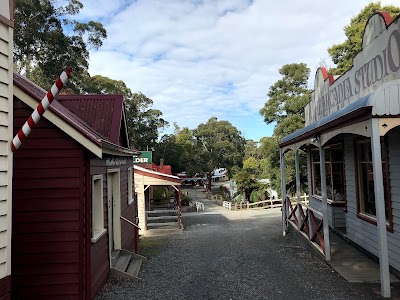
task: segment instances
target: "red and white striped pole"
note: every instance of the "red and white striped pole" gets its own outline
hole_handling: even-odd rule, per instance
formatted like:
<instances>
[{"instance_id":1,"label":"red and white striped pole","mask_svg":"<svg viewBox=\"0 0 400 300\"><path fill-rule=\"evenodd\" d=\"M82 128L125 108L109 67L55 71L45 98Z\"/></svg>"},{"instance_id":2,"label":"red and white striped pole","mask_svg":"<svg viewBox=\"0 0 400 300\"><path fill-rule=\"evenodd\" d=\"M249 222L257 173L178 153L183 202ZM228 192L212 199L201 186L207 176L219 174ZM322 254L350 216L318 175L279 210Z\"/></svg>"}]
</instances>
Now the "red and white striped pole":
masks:
<instances>
[{"instance_id":1,"label":"red and white striped pole","mask_svg":"<svg viewBox=\"0 0 400 300\"><path fill-rule=\"evenodd\" d=\"M20 147L22 143L29 134L31 130L38 122L43 114L48 108L54 99L55 97L67 82L71 75L72 68L67 68L59 77L44 97L40 103L23 126L18 133L13 139L11 146L12 152L14 152Z\"/></svg>"}]
</instances>

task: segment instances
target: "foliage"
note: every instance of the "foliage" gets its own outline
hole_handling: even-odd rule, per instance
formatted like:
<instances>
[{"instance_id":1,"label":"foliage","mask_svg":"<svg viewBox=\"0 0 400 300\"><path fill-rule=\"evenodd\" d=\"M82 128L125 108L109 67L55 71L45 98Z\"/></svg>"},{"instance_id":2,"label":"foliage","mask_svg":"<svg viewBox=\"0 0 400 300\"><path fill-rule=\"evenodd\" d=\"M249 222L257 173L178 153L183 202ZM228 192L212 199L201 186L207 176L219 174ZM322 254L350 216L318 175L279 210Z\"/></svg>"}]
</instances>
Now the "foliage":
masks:
<instances>
[{"instance_id":1,"label":"foliage","mask_svg":"<svg viewBox=\"0 0 400 300\"><path fill-rule=\"evenodd\" d=\"M181 204L184 206L189 206L190 201L191 203L191 198L187 195L182 194L181 197Z\"/></svg>"},{"instance_id":2,"label":"foliage","mask_svg":"<svg viewBox=\"0 0 400 300\"><path fill-rule=\"evenodd\" d=\"M239 193L244 195L244 201L246 201L250 200L250 196L255 189L256 191L259 187L256 176L252 173L245 169L242 169L233 176L233 178L237 186L237 189Z\"/></svg>"},{"instance_id":3,"label":"foliage","mask_svg":"<svg viewBox=\"0 0 400 300\"><path fill-rule=\"evenodd\" d=\"M244 159L246 160L247 159L250 157L256 158L257 159L262 159L261 154L258 147L258 142L257 142L253 140L249 139L250 140L246 140L245 149Z\"/></svg>"},{"instance_id":4,"label":"foliage","mask_svg":"<svg viewBox=\"0 0 400 300\"><path fill-rule=\"evenodd\" d=\"M123 94L126 110L126 114L128 130L131 145L140 150L144 150L155 146L158 139L158 134L159 130L169 125L162 117L161 111L149 108L153 105L153 100L152 100L141 93L132 93L131 89L127 87L124 81L120 80L114 80L100 75L96 75L92 77L88 76L82 80L81 88L83 93L92 94Z\"/></svg>"},{"instance_id":5,"label":"foliage","mask_svg":"<svg viewBox=\"0 0 400 300\"><path fill-rule=\"evenodd\" d=\"M76 92L80 91L78 82L87 74L90 47L96 49L100 47L107 34L102 24L94 21L80 22L73 19L83 7L82 3L77 0L58 1L54 0L15 0L14 23L14 63L16 71L24 75L42 87L50 87L56 79L67 66L73 67L74 75L69 85Z\"/></svg>"},{"instance_id":6,"label":"foliage","mask_svg":"<svg viewBox=\"0 0 400 300\"><path fill-rule=\"evenodd\" d=\"M192 167L199 172L203 172L207 174L208 182L208 188L211 189L211 178L213 170L219 167L224 167L228 170L235 166L241 166L244 154L245 139L242 136L240 131L230 123L227 121L218 121L216 117L212 117L205 123L200 124L193 132L194 140L193 150L190 158L192 162Z\"/></svg>"},{"instance_id":7,"label":"foliage","mask_svg":"<svg viewBox=\"0 0 400 300\"><path fill-rule=\"evenodd\" d=\"M280 192L281 188L280 162L279 143L283 137L304 127L304 107L311 99L311 91L307 87L310 70L304 63L284 65L279 71L283 77L270 87L268 94L269 98L265 105L259 112L263 115L266 123L276 122L277 124L274 130L273 137L266 137L261 140L260 151L264 159L259 163L262 168L262 177L270 179L271 184L271 188ZM293 152L285 153L285 175L288 193L295 191L295 165ZM305 189L307 184L306 168L302 167L300 176L303 189ZM306 157L304 153L300 151L300 165L305 166Z\"/></svg>"},{"instance_id":8,"label":"foliage","mask_svg":"<svg viewBox=\"0 0 400 300\"><path fill-rule=\"evenodd\" d=\"M340 75L342 74L352 67L353 58L357 53L361 51L363 34L366 23L371 14L376 11L387 11L392 17L398 15L400 12L400 8L393 6L382 6L380 2L368 4L361 12L350 20L350 24L344 27L344 32L346 36L346 40L340 44L334 45L327 49L333 61L337 66L336 68L332 68L328 71L333 75Z\"/></svg>"}]
</instances>

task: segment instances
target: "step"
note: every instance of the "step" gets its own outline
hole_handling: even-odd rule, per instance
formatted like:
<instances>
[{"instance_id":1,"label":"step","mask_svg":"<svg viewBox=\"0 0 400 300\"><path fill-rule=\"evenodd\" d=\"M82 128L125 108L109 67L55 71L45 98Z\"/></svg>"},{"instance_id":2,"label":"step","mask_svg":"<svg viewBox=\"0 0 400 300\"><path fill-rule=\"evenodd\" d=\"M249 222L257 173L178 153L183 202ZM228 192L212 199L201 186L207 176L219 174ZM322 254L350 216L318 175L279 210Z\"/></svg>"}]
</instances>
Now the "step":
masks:
<instances>
[{"instance_id":1,"label":"step","mask_svg":"<svg viewBox=\"0 0 400 300\"><path fill-rule=\"evenodd\" d=\"M175 207L174 203L170 203L166 204L153 204L152 206L156 211L159 208L173 208Z\"/></svg>"},{"instance_id":2,"label":"step","mask_svg":"<svg viewBox=\"0 0 400 300\"><path fill-rule=\"evenodd\" d=\"M164 215L165 216L152 217L148 217L147 220L148 224L151 223L162 223L169 222L178 221L178 216L176 215L172 216L168 216Z\"/></svg>"},{"instance_id":3,"label":"step","mask_svg":"<svg viewBox=\"0 0 400 300\"><path fill-rule=\"evenodd\" d=\"M179 227L179 223L177 222L166 222L164 223L148 223L147 226L148 229L155 228L177 228Z\"/></svg>"},{"instance_id":4,"label":"step","mask_svg":"<svg viewBox=\"0 0 400 300\"><path fill-rule=\"evenodd\" d=\"M136 259L132 258L130 263L126 271L127 273L132 275L136 277L138 277L139 272L142 264L142 260L140 259Z\"/></svg>"},{"instance_id":5,"label":"step","mask_svg":"<svg viewBox=\"0 0 400 300\"><path fill-rule=\"evenodd\" d=\"M118 259L114 267L114 268L125 272L127 269L129 265L131 259L131 255L125 254L121 254L118 258Z\"/></svg>"},{"instance_id":6,"label":"step","mask_svg":"<svg viewBox=\"0 0 400 300\"><path fill-rule=\"evenodd\" d=\"M175 213L173 214L178 214L178 210L176 209L159 209L161 210L156 210L146 211L147 214L170 214Z\"/></svg>"}]
</instances>

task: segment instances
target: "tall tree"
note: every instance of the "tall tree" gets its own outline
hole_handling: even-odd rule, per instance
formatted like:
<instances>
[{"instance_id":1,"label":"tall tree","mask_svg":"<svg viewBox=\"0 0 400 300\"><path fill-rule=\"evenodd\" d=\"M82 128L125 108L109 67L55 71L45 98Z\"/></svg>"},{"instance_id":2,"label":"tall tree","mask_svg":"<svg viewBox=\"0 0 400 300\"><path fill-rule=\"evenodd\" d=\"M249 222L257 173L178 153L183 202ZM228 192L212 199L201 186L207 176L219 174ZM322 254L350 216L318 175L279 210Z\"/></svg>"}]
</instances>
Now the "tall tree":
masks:
<instances>
[{"instance_id":1,"label":"tall tree","mask_svg":"<svg viewBox=\"0 0 400 300\"><path fill-rule=\"evenodd\" d=\"M121 80L115 80L99 75L94 75L96 76L83 78L81 85L82 92L89 94L123 94L126 108L126 112L128 131L131 145L140 150L150 149L156 145L159 135L159 130L168 126L168 122L162 118L162 112L159 110L150 108L153 104L153 100L140 93L132 93L131 89L127 87L125 83Z\"/></svg>"},{"instance_id":2,"label":"tall tree","mask_svg":"<svg viewBox=\"0 0 400 300\"><path fill-rule=\"evenodd\" d=\"M380 2L368 4L361 12L350 20L350 24L344 27L344 31L346 36L346 40L343 43L334 45L327 49L333 61L337 66L329 70L330 74L335 75L340 75L352 67L353 58L357 53L361 51L363 34L366 23L371 14L376 11L387 11L392 17L398 15L400 12L400 8L393 6L382 6Z\"/></svg>"},{"instance_id":3,"label":"tall tree","mask_svg":"<svg viewBox=\"0 0 400 300\"><path fill-rule=\"evenodd\" d=\"M229 122L224 120L218 121L216 117L212 117L205 123L200 124L194 131L195 143L195 148L191 158L198 171L207 174L208 182L208 189L211 189L211 179L213 171L217 168L223 167L229 170L230 169L235 166L241 166L243 160L244 154L245 140L242 136L240 131Z\"/></svg>"},{"instance_id":4,"label":"tall tree","mask_svg":"<svg viewBox=\"0 0 400 300\"><path fill-rule=\"evenodd\" d=\"M279 143L283 137L303 127L304 127L304 107L311 99L311 90L307 88L307 84L310 72L310 70L305 63L295 63L283 66L279 71L283 77L271 86L268 93L269 98L260 112L264 117L264 121L268 124L276 122L276 124L272 138L264 138L261 142L261 151L266 159L263 163L264 173L270 180L272 188L280 190L280 168ZM295 186L294 157L293 153L288 153L285 157L285 170L287 186L287 192L295 192ZM306 170L302 168L301 175L302 184L305 189L306 183ZM306 159L304 153L300 156L302 163Z\"/></svg>"},{"instance_id":5,"label":"tall tree","mask_svg":"<svg viewBox=\"0 0 400 300\"><path fill-rule=\"evenodd\" d=\"M49 87L64 69L68 66L74 68L74 75L69 85L75 91L79 91L78 83L82 77L87 75L89 52L90 48L98 49L107 35L106 31L101 23L92 21L84 22L78 22L72 18L84 7L79 0L66 0L62 1L52 0L15 0L14 31L14 62L16 70L43 87Z\"/></svg>"}]
</instances>

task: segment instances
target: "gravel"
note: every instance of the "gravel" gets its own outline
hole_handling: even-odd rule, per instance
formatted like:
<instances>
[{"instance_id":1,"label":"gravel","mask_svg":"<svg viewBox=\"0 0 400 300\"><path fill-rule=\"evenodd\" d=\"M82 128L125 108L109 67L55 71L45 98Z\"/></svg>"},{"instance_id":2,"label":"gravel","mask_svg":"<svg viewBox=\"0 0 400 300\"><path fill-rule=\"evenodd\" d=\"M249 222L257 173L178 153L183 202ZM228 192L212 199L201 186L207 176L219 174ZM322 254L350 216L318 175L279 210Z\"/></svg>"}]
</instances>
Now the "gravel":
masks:
<instances>
[{"instance_id":1,"label":"gravel","mask_svg":"<svg viewBox=\"0 0 400 300\"><path fill-rule=\"evenodd\" d=\"M283 237L281 231L281 223L280 209L249 211L229 211L205 199L201 189L190 189L189 195L205 204L205 211L187 213L183 215L184 229L183 234L157 238L145 238L140 254L148 257L148 263L143 265L140 274L141 280L113 279L106 284L96 299L228 299L308 299L344 299L382 299L377 291L369 285L348 283L326 263L314 257L306 250L301 247L289 236Z\"/></svg>"}]
</instances>

